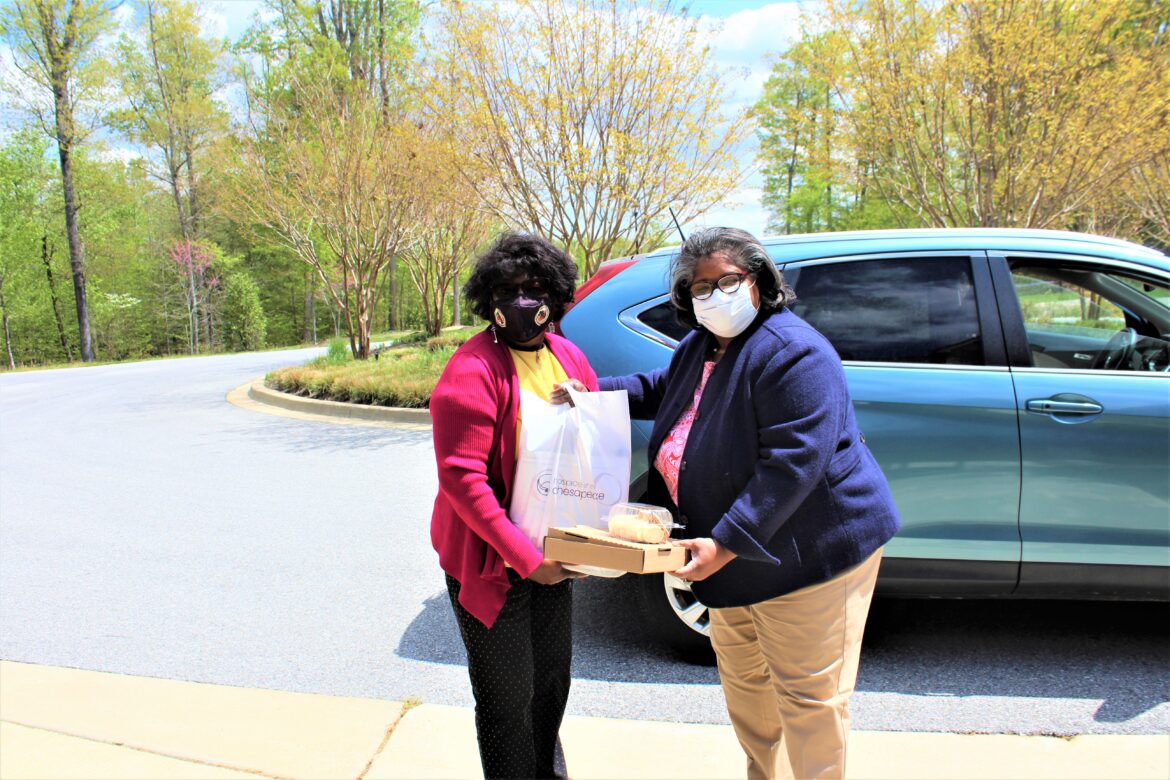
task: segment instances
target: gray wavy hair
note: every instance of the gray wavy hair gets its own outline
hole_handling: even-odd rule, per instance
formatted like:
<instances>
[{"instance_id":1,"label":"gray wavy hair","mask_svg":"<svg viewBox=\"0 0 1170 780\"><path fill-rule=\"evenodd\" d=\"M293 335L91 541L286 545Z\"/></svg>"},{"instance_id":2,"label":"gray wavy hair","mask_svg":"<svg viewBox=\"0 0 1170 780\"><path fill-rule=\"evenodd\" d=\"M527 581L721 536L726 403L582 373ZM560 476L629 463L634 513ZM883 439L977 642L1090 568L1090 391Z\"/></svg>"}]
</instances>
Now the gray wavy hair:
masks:
<instances>
[{"instance_id":1,"label":"gray wavy hair","mask_svg":"<svg viewBox=\"0 0 1170 780\"><path fill-rule=\"evenodd\" d=\"M779 310L796 300L795 293L758 239L746 231L728 227L712 227L694 233L686 239L679 252L672 260L670 265L671 297L680 321L692 328L700 327L694 314L693 303L689 289L697 266L701 261L717 253L724 254L743 271L754 275L760 296L761 310Z\"/></svg>"}]
</instances>

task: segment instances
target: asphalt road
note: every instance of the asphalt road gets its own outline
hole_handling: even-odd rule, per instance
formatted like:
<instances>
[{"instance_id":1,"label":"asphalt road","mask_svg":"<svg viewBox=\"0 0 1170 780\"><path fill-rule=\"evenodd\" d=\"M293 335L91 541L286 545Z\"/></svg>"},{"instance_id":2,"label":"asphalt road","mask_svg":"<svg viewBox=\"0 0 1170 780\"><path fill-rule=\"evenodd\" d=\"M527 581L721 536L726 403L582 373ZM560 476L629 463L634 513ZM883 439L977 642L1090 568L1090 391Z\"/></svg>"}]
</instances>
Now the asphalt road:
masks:
<instances>
[{"instance_id":1,"label":"asphalt road","mask_svg":"<svg viewBox=\"0 0 1170 780\"><path fill-rule=\"evenodd\" d=\"M227 392L277 366L301 362L310 350L212 357L0 375L0 658L192 681L461 705L471 705L461 646L427 531L435 478L429 433L295 420L237 408L224 401ZM867 633L854 709L854 725L860 729L1043 734L1170 733L1170 616L1166 604L879 602ZM629 605L631 576L612 581L586 580L576 586L574 682L570 713L694 722L727 722L716 672L675 660L643 632Z\"/></svg>"}]
</instances>

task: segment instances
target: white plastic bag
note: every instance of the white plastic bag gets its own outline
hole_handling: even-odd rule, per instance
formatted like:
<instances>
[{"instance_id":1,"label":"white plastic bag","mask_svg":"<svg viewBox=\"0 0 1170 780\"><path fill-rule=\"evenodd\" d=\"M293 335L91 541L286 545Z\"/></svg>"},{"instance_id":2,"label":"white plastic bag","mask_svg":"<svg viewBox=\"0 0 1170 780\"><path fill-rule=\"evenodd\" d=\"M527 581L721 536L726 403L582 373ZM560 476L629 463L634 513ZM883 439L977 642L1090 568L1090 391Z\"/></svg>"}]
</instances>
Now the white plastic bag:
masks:
<instances>
[{"instance_id":1,"label":"white plastic bag","mask_svg":"<svg viewBox=\"0 0 1170 780\"><path fill-rule=\"evenodd\" d=\"M541 549L549 527L571 527L579 524L604 529L609 508L615 503L627 501L631 460L630 423L626 390L582 393L569 389L573 404L551 404L526 391L521 391L521 434L509 513L511 520Z\"/></svg>"}]
</instances>

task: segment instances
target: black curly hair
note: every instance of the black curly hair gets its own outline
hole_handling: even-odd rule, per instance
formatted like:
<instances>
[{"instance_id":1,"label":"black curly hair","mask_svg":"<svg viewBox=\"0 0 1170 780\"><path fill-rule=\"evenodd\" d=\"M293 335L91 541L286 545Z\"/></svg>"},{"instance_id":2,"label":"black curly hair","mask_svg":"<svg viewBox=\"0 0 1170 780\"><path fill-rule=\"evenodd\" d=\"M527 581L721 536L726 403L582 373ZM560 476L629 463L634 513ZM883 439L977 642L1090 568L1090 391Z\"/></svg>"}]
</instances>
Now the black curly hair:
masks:
<instances>
[{"instance_id":1,"label":"black curly hair","mask_svg":"<svg viewBox=\"0 0 1170 780\"><path fill-rule=\"evenodd\" d=\"M714 227L695 232L686 239L679 253L672 259L669 271L671 282L671 300L675 307L678 320L694 330L700 327L695 315L690 289L696 266L710 255L723 252L735 265L756 277L756 286L759 291L761 309L772 312L781 309L797 300L795 293L760 242L748 232L734 228Z\"/></svg>"},{"instance_id":2,"label":"black curly hair","mask_svg":"<svg viewBox=\"0 0 1170 780\"><path fill-rule=\"evenodd\" d=\"M492 287L511 279L521 272L544 281L549 293L549 303L553 321L558 321L563 316L566 306L573 300L578 272L576 264L565 252L543 237L524 233L503 233L476 261L473 272L463 288L463 293L473 314L487 321L492 321Z\"/></svg>"}]
</instances>

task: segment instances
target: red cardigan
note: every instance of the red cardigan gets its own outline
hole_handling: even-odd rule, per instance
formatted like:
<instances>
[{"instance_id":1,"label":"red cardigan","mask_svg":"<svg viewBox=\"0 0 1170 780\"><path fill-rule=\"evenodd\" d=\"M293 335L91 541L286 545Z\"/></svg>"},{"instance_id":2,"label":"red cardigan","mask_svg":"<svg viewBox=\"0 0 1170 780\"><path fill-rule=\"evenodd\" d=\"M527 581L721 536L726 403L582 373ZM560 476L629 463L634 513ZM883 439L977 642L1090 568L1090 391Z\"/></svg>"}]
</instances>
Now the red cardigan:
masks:
<instances>
[{"instance_id":1,"label":"red cardigan","mask_svg":"<svg viewBox=\"0 0 1170 780\"><path fill-rule=\"evenodd\" d=\"M507 516L515 470L519 405L519 379L506 344L494 342L491 331L484 331L466 342L452 355L430 399L439 488L432 515L431 538L443 570L461 583L459 603L490 629L501 609L510 585L505 569L505 562L526 578L543 560L543 554ZM591 390L597 390L597 378L582 352L568 340L551 333L546 335L546 344L570 378L580 379Z\"/></svg>"}]
</instances>

